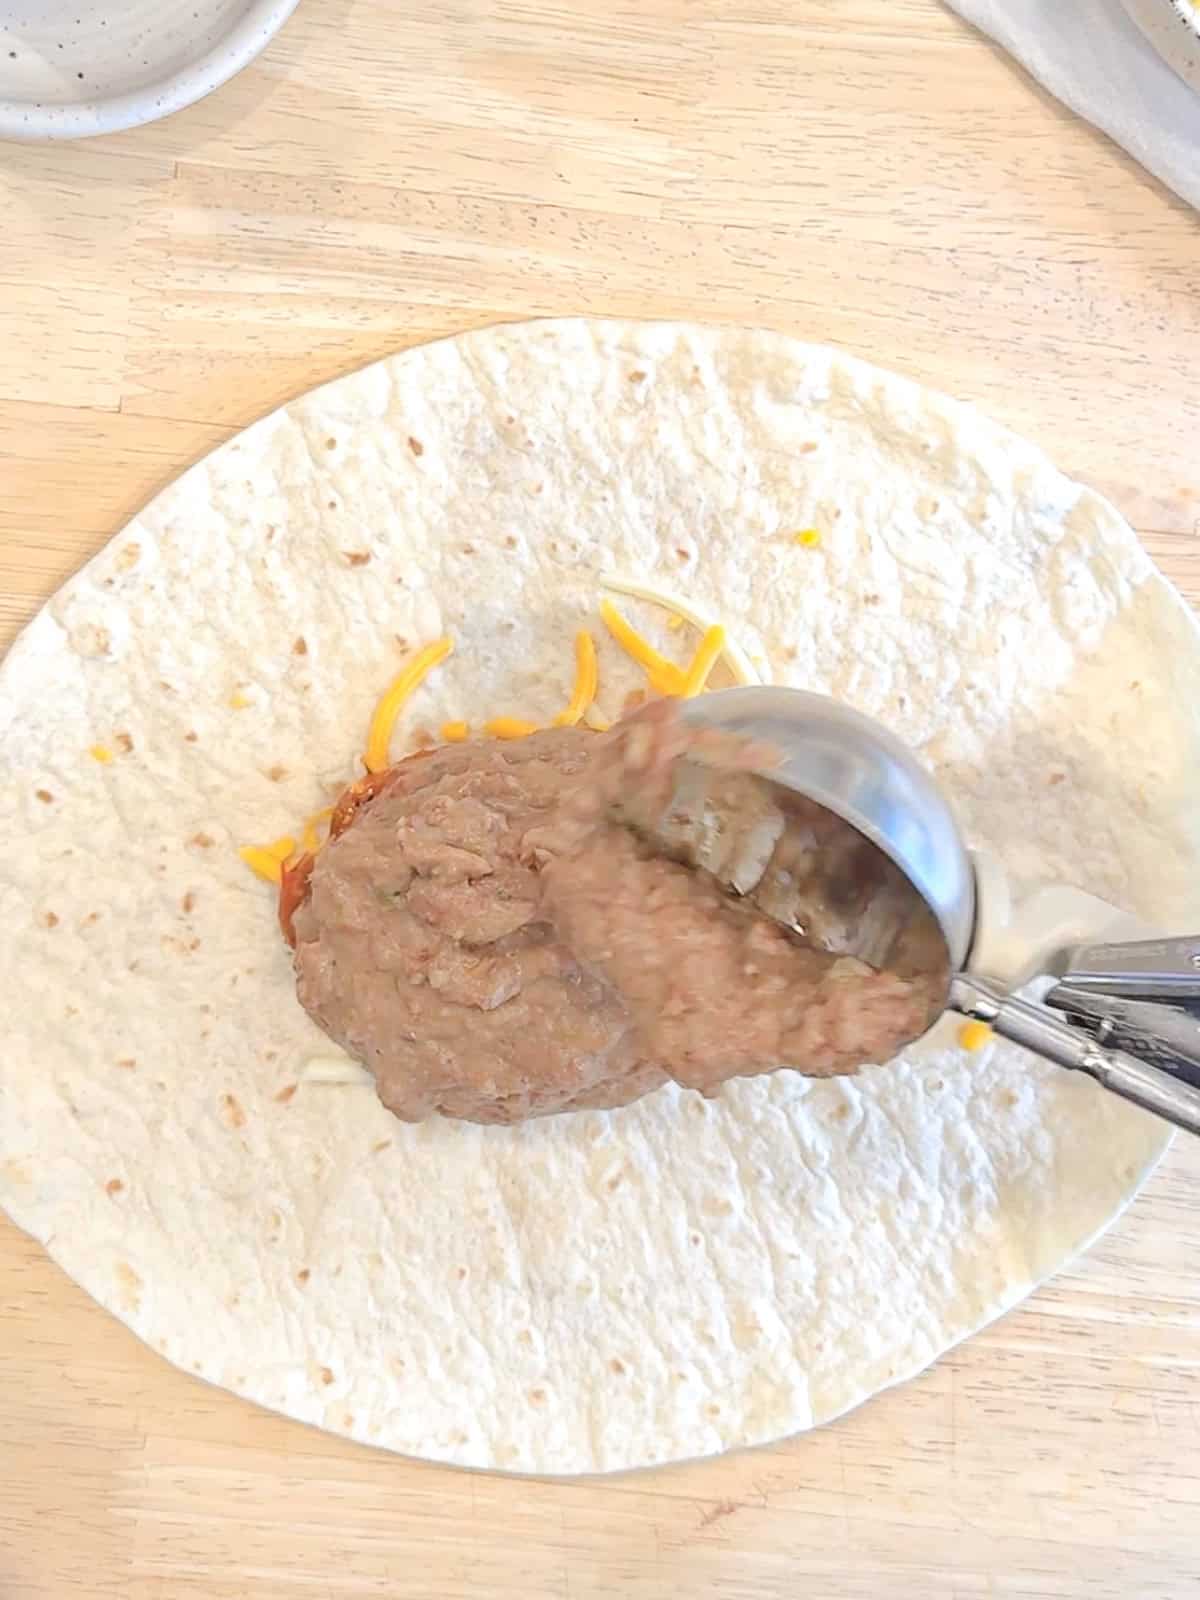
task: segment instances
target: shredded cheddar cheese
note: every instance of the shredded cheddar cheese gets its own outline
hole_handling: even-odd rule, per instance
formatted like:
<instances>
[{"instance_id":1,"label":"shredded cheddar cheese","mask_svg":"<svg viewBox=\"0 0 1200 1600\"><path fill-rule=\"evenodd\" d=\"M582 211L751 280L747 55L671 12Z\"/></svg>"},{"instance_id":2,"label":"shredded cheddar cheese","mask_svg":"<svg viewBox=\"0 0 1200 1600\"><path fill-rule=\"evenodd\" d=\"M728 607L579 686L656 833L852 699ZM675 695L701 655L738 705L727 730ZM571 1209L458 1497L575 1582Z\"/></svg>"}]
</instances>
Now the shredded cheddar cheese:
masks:
<instances>
[{"instance_id":1,"label":"shredded cheddar cheese","mask_svg":"<svg viewBox=\"0 0 1200 1600\"><path fill-rule=\"evenodd\" d=\"M315 855L321 847L321 842L318 835L318 829L332 817L333 807L326 807L314 814L304 822L302 832L302 841L304 852Z\"/></svg>"},{"instance_id":2,"label":"shredded cheddar cheese","mask_svg":"<svg viewBox=\"0 0 1200 1600\"><path fill-rule=\"evenodd\" d=\"M682 698L691 698L701 693L714 666L723 649L726 631L719 623L707 630L686 673L682 693Z\"/></svg>"},{"instance_id":3,"label":"shredded cheddar cheese","mask_svg":"<svg viewBox=\"0 0 1200 1600\"><path fill-rule=\"evenodd\" d=\"M89 753L94 760L103 765L110 764L114 759L114 754L112 750L105 746L97 744L90 747Z\"/></svg>"},{"instance_id":4,"label":"shredded cheddar cheese","mask_svg":"<svg viewBox=\"0 0 1200 1600\"><path fill-rule=\"evenodd\" d=\"M658 606L703 632L713 625L716 620L699 607L673 590L668 589L622 575L610 575L601 580L601 588L612 593L623 594ZM764 681L745 652L727 636L723 648L723 659L735 682L745 685L757 685Z\"/></svg>"},{"instance_id":5,"label":"shredded cheddar cheese","mask_svg":"<svg viewBox=\"0 0 1200 1600\"><path fill-rule=\"evenodd\" d=\"M636 631L607 599L600 603L600 615L615 640L645 671L652 687L663 695L678 695L682 689L684 675L682 669L665 658Z\"/></svg>"},{"instance_id":6,"label":"shredded cheddar cheese","mask_svg":"<svg viewBox=\"0 0 1200 1600\"><path fill-rule=\"evenodd\" d=\"M668 628L676 632L689 623L703 633L691 662L684 668L664 657L605 599L600 602L600 615L612 637L644 670L652 688L664 695L690 697L703 693L716 662L723 658L734 680L747 685L762 682L757 671L742 651L728 639L725 628L686 600L638 581L618 577L605 579L601 587L658 605L669 612ZM430 671L452 652L452 640L445 637L423 647L408 661L378 701L371 720L363 760L369 774L386 771L395 723L406 701ZM596 732L606 732L611 725L595 703L599 680L596 644L591 631L582 628L575 636L575 677L568 705L553 719L556 726L584 725ZM261 879L280 885L285 864L296 854L296 838L286 835L266 844L240 847L239 856ZM539 724L512 716L496 716L484 723L483 731L494 738L516 740L538 732ZM319 829L331 819L333 808L327 807L307 818L300 829L303 852L313 856L323 847ZM447 744L468 740L472 730L466 721L448 721L440 727L441 740ZM99 744L89 752L100 763L112 762L114 753ZM239 709L252 703L237 689L229 702Z\"/></svg>"},{"instance_id":7,"label":"shredded cheddar cheese","mask_svg":"<svg viewBox=\"0 0 1200 1600\"><path fill-rule=\"evenodd\" d=\"M794 542L804 548L813 549L818 548L822 542L822 536L819 530L815 528L808 528L797 532L794 536Z\"/></svg>"},{"instance_id":8,"label":"shredded cheddar cheese","mask_svg":"<svg viewBox=\"0 0 1200 1600\"><path fill-rule=\"evenodd\" d=\"M398 715L405 702L431 669L447 657L453 648L451 639L443 638L421 649L396 677L380 699L371 721L364 758L368 773L376 773L387 769L390 740Z\"/></svg>"},{"instance_id":9,"label":"shredded cheddar cheese","mask_svg":"<svg viewBox=\"0 0 1200 1600\"><path fill-rule=\"evenodd\" d=\"M988 1024L977 1021L968 1021L962 1025L958 1031L958 1044L964 1050L973 1053L983 1049L993 1038L993 1030Z\"/></svg>"},{"instance_id":10,"label":"shredded cheddar cheese","mask_svg":"<svg viewBox=\"0 0 1200 1600\"><path fill-rule=\"evenodd\" d=\"M235 690L229 697L229 703L230 707L236 710L248 708L251 704L251 700L239 690Z\"/></svg>"},{"instance_id":11,"label":"shredded cheddar cheese","mask_svg":"<svg viewBox=\"0 0 1200 1600\"><path fill-rule=\"evenodd\" d=\"M241 858L261 879L278 886L282 878L282 861L267 848L259 846L241 846L238 853Z\"/></svg>"},{"instance_id":12,"label":"shredded cheddar cheese","mask_svg":"<svg viewBox=\"0 0 1200 1600\"><path fill-rule=\"evenodd\" d=\"M484 724L484 732L493 737L506 740L512 740L524 738L538 731L538 724L514 717L500 716L491 719Z\"/></svg>"},{"instance_id":13,"label":"shredded cheddar cheese","mask_svg":"<svg viewBox=\"0 0 1200 1600\"><path fill-rule=\"evenodd\" d=\"M555 719L555 724L561 726L573 726L578 724L587 709L594 701L598 686L598 673L595 643L590 633L584 628L577 633L575 642L576 662L576 676L572 696L566 708Z\"/></svg>"}]
</instances>

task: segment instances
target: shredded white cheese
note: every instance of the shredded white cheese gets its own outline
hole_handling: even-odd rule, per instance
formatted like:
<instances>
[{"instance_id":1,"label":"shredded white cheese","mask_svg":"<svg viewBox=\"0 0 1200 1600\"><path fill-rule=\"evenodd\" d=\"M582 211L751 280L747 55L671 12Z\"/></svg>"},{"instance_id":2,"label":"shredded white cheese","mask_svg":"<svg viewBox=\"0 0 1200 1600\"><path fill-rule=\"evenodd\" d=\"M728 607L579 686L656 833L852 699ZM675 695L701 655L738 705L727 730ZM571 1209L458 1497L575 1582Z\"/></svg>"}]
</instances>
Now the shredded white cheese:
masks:
<instances>
[{"instance_id":1,"label":"shredded white cheese","mask_svg":"<svg viewBox=\"0 0 1200 1600\"><path fill-rule=\"evenodd\" d=\"M301 1073L301 1082L307 1084L343 1085L348 1086L367 1086L373 1084L373 1077L368 1070L347 1056L323 1056L308 1059Z\"/></svg>"},{"instance_id":2,"label":"shredded white cheese","mask_svg":"<svg viewBox=\"0 0 1200 1600\"><path fill-rule=\"evenodd\" d=\"M609 575L600 579L601 589L628 596L654 604L681 617L702 632L715 625L718 620L690 601L673 591L621 575ZM744 685L760 685L764 679L745 653L727 634L721 655L735 681Z\"/></svg>"}]
</instances>

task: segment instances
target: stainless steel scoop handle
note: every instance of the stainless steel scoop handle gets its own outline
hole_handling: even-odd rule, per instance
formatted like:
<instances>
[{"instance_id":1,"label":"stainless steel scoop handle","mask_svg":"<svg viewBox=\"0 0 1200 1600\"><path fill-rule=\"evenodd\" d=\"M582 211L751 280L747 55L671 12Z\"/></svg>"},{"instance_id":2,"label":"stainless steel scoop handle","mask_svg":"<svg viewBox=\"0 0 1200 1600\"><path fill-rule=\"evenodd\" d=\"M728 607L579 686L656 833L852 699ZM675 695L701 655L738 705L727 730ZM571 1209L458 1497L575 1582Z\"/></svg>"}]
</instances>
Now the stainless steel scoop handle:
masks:
<instances>
[{"instance_id":1,"label":"stainless steel scoop handle","mask_svg":"<svg viewBox=\"0 0 1200 1600\"><path fill-rule=\"evenodd\" d=\"M1124 942L1081 945L1070 951L1061 981L1073 988L1130 999L1153 999L1184 1003L1200 1000L1200 935Z\"/></svg>"},{"instance_id":2,"label":"stainless steel scoop handle","mask_svg":"<svg viewBox=\"0 0 1200 1600\"><path fill-rule=\"evenodd\" d=\"M1200 1090L1124 1052L1105 1049L1088 1036L1045 1008L1005 993L1002 989L975 978L960 974L952 981L951 1006L964 1015L992 1026L996 1033L1065 1068L1085 1072L1111 1092L1167 1120L1186 1131L1200 1135Z\"/></svg>"}]
</instances>

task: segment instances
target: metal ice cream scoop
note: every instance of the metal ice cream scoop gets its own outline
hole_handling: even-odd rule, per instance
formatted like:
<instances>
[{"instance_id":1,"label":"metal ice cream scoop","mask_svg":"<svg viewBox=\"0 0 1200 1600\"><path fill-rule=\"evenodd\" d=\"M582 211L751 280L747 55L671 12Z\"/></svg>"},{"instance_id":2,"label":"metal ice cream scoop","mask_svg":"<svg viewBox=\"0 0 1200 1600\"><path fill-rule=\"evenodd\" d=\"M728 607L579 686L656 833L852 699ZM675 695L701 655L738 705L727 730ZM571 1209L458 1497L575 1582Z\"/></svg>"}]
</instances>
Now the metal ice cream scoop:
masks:
<instances>
[{"instance_id":1,"label":"metal ice cream scoop","mask_svg":"<svg viewBox=\"0 0 1200 1600\"><path fill-rule=\"evenodd\" d=\"M1200 1135L1200 937L1113 939L1136 926L1126 914L1082 891L1062 886L1046 888L1013 912L1002 870L994 862L969 852L949 804L911 750L873 720L827 697L774 686L728 689L681 702L681 715L688 726L731 734L770 751L778 760L757 770L758 777L816 802L848 823L892 860L925 903L943 935L952 967L947 1006L1058 1065L1087 1073L1110 1091ZM1041 1004L1022 998L1011 990L1039 977L1056 979Z\"/></svg>"}]
</instances>

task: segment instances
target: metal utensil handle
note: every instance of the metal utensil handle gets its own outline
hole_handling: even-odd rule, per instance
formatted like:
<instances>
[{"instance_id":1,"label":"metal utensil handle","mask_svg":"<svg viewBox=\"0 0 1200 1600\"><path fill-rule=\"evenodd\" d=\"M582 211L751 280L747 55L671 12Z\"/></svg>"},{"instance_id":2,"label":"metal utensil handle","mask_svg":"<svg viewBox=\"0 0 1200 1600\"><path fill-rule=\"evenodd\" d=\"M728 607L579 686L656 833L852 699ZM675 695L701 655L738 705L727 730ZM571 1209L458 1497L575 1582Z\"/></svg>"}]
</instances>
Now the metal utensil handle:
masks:
<instances>
[{"instance_id":1,"label":"metal utensil handle","mask_svg":"<svg viewBox=\"0 0 1200 1600\"><path fill-rule=\"evenodd\" d=\"M953 981L950 1004L965 1015L990 1025L998 1034L1065 1068L1085 1072L1113 1093L1152 1112L1191 1133L1200 1135L1200 1091L1125 1053L1102 1049L1088 1036L1040 1006L1006 994L981 981L960 976Z\"/></svg>"},{"instance_id":2,"label":"metal utensil handle","mask_svg":"<svg viewBox=\"0 0 1200 1600\"><path fill-rule=\"evenodd\" d=\"M1065 1017L1070 1024L1088 1034L1099 1046L1128 1053L1137 1059L1171 1074L1175 1078L1200 1089L1200 1018L1189 1011L1154 1001L1111 996L1071 985L1058 984L1045 996L1044 1005Z\"/></svg>"},{"instance_id":3,"label":"metal utensil handle","mask_svg":"<svg viewBox=\"0 0 1200 1600\"><path fill-rule=\"evenodd\" d=\"M1083 945L1070 950L1062 981L1072 986L1132 998L1138 997L1170 999L1200 996L1200 935Z\"/></svg>"}]
</instances>

